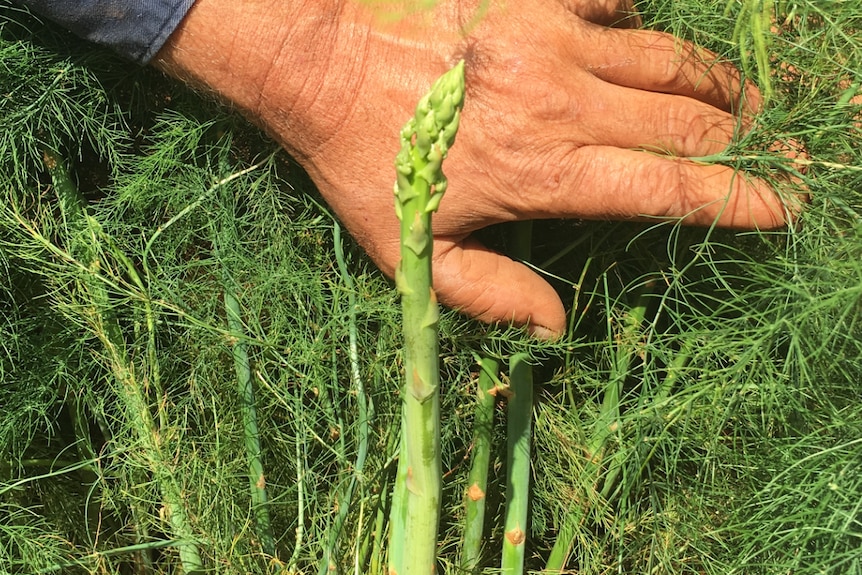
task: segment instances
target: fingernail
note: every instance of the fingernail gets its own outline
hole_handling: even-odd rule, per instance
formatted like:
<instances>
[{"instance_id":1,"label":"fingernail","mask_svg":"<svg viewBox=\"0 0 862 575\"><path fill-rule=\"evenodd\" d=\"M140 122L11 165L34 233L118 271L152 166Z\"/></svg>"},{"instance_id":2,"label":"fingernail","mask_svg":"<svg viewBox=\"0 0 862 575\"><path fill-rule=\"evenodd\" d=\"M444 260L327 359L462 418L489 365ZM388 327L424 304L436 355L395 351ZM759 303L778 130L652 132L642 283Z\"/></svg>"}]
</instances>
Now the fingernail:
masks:
<instances>
[{"instance_id":1,"label":"fingernail","mask_svg":"<svg viewBox=\"0 0 862 575\"><path fill-rule=\"evenodd\" d=\"M531 325L529 328L530 334L539 339L546 340L550 340L557 339L563 335L562 333L550 329L543 326Z\"/></svg>"}]
</instances>

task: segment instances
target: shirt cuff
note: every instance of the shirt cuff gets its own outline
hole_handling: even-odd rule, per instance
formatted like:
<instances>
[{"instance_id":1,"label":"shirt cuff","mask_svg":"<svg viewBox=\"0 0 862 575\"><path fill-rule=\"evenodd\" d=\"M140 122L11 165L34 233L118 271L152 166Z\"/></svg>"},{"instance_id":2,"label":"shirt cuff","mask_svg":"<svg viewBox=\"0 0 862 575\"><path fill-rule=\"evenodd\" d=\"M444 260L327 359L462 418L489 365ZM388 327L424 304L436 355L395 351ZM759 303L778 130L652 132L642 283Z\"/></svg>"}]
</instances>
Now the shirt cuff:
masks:
<instances>
[{"instance_id":1,"label":"shirt cuff","mask_svg":"<svg viewBox=\"0 0 862 575\"><path fill-rule=\"evenodd\" d=\"M110 47L120 54L142 64L148 63L164 44L192 6L193 0L19 0L34 12L42 15L60 24L82 38Z\"/></svg>"}]
</instances>

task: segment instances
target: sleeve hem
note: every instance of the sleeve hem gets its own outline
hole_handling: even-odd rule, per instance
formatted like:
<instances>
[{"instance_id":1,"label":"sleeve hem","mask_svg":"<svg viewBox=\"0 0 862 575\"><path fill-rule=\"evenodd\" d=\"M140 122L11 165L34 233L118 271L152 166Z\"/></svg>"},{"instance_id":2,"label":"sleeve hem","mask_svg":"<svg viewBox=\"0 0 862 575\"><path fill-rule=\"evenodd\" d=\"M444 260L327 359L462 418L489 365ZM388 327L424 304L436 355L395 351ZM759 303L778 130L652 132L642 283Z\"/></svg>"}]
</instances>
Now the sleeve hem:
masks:
<instances>
[{"instance_id":1,"label":"sleeve hem","mask_svg":"<svg viewBox=\"0 0 862 575\"><path fill-rule=\"evenodd\" d=\"M111 48L118 53L141 64L147 64L162 47L193 5L195 0L17 0L34 12L54 21L82 38Z\"/></svg>"},{"instance_id":2,"label":"sleeve hem","mask_svg":"<svg viewBox=\"0 0 862 575\"><path fill-rule=\"evenodd\" d=\"M142 64L147 64L158 52L167 41L170 36L180 23L190 9L195 0L184 0L178 3L156 32L156 34L149 43L139 55L133 56L135 60Z\"/></svg>"}]
</instances>

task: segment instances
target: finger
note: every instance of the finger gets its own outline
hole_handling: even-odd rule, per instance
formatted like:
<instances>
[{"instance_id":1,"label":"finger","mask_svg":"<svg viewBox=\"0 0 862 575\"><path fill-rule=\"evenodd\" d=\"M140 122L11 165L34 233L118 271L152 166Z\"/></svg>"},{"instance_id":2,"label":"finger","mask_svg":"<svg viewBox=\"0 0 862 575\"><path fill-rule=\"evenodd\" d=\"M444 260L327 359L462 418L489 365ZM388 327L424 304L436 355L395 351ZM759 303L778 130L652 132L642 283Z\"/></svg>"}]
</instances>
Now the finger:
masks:
<instances>
[{"instance_id":1,"label":"finger","mask_svg":"<svg viewBox=\"0 0 862 575\"><path fill-rule=\"evenodd\" d=\"M571 217L593 219L680 219L683 223L693 225L714 225L731 228L773 229L784 225L798 213L799 205L792 196L781 197L767 183L726 166L697 164L691 161L605 146L586 146L571 153L559 176L551 179L555 184L553 188L527 190L517 198L529 198L529 203L511 210L515 218L538 218Z\"/></svg>"},{"instance_id":2,"label":"finger","mask_svg":"<svg viewBox=\"0 0 862 575\"><path fill-rule=\"evenodd\" d=\"M644 30L619 30L595 27L592 31L595 49L580 52L576 57L596 76L608 82L639 89L686 96L694 98L728 112L743 111L748 114L755 113L760 107L761 97L755 86L749 83L743 83L740 72L730 64L722 60L714 53L664 33Z\"/></svg>"},{"instance_id":3,"label":"finger","mask_svg":"<svg viewBox=\"0 0 862 575\"><path fill-rule=\"evenodd\" d=\"M449 307L486 322L512 322L518 325L527 325L533 334L544 339L559 337L565 330L565 311L559 297L551 286L526 266L488 249L478 242L469 238L461 242L439 239L435 239L434 254L434 285L439 301Z\"/></svg>"},{"instance_id":4,"label":"finger","mask_svg":"<svg viewBox=\"0 0 862 575\"><path fill-rule=\"evenodd\" d=\"M732 115L708 104L683 96L656 93L619 86L595 79L597 86L591 90L602 94L602 98L582 104L583 110L571 118L578 122L578 128L583 131L592 130L592 143L627 148L641 148L686 157L700 157L721 152L730 144L739 126L739 120ZM604 121L596 122L591 120L608 118L609 113L613 115L613 122Z\"/></svg>"},{"instance_id":5,"label":"finger","mask_svg":"<svg viewBox=\"0 0 862 575\"><path fill-rule=\"evenodd\" d=\"M631 0L560 0L562 5L573 14L587 21L604 26L611 26L621 28L636 28L642 26L642 21Z\"/></svg>"}]
</instances>

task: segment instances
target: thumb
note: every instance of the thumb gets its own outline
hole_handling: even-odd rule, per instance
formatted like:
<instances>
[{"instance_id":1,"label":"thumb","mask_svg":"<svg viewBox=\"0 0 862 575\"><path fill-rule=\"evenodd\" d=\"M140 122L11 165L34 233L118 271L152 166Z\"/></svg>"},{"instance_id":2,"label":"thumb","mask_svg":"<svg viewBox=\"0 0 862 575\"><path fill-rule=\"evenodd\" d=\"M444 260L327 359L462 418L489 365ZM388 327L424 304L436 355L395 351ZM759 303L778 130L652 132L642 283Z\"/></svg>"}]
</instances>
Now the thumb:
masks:
<instances>
[{"instance_id":1,"label":"thumb","mask_svg":"<svg viewBox=\"0 0 862 575\"><path fill-rule=\"evenodd\" d=\"M436 238L434 248L434 288L440 302L473 317L486 322L511 322L518 325L528 325L531 332L541 339L552 339L562 335L566 326L565 312L562 302L552 287L533 271L526 266L487 248L477 241L470 238L457 242Z\"/></svg>"}]
</instances>

